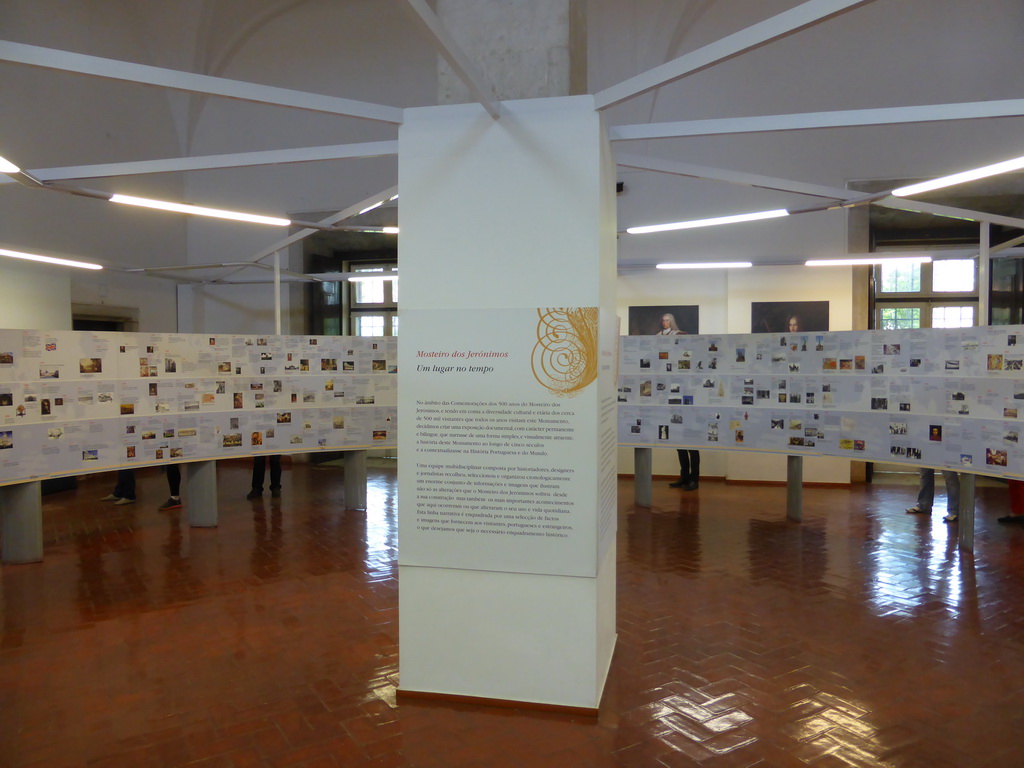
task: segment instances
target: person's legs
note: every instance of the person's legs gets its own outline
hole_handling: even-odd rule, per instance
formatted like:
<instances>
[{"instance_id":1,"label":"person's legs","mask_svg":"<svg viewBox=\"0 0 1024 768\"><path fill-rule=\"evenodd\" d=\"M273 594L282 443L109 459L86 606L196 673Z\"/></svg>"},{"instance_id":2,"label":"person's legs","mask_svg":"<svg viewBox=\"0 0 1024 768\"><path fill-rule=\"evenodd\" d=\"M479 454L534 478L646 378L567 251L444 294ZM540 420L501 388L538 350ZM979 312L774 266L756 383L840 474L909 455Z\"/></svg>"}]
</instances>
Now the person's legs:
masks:
<instances>
[{"instance_id":1,"label":"person's legs","mask_svg":"<svg viewBox=\"0 0 1024 768\"><path fill-rule=\"evenodd\" d=\"M159 507L160 510L179 509L182 505L180 499L180 492L181 472L180 465L176 464L168 464L166 467L166 473L169 487L170 497L164 504Z\"/></svg>"},{"instance_id":2,"label":"person's legs","mask_svg":"<svg viewBox=\"0 0 1024 768\"><path fill-rule=\"evenodd\" d=\"M687 478L688 466L688 462L687 451L683 449L677 449L677 456L680 468L680 475L678 480L671 483L669 485L674 488L684 487L688 482Z\"/></svg>"},{"instance_id":3,"label":"person's legs","mask_svg":"<svg viewBox=\"0 0 1024 768\"><path fill-rule=\"evenodd\" d=\"M960 482L958 473L954 471L949 471L943 470L942 474L945 482L947 499L947 513L946 520L951 521L958 518L960 502Z\"/></svg>"},{"instance_id":4,"label":"person's legs","mask_svg":"<svg viewBox=\"0 0 1024 768\"><path fill-rule=\"evenodd\" d=\"M919 487L918 491L917 504L906 511L910 513L930 513L934 502L934 470L929 468L923 468L919 470Z\"/></svg>"},{"instance_id":5,"label":"person's legs","mask_svg":"<svg viewBox=\"0 0 1024 768\"><path fill-rule=\"evenodd\" d=\"M104 501L113 501L118 504L126 504L134 502L136 497L134 469L123 469L118 471L116 483L112 493L102 499Z\"/></svg>"},{"instance_id":6,"label":"person's legs","mask_svg":"<svg viewBox=\"0 0 1024 768\"><path fill-rule=\"evenodd\" d=\"M269 488L273 496L280 496L282 471L281 464L281 455L272 455L269 457L270 471L270 483Z\"/></svg>"},{"instance_id":7,"label":"person's legs","mask_svg":"<svg viewBox=\"0 0 1024 768\"><path fill-rule=\"evenodd\" d=\"M136 480L133 468L132 469L119 470L118 477L118 489L115 489L115 493L120 497L120 500L114 503L121 504L133 503L136 499Z\"/></svg>"},{"instance_id":8,"label":"person's legs","mask_svg":"<svg viewBox=\"0 0 1024 768\"><path fill-rule=\"evenodd\" d=\"M253 457L253 464L251 486L251 490L246 498L255 498L262 495L265 477L266 457L262 455L258 455Z\"/></svg>"},{"instance_id":9,"label":"person's legs","mask_svg":"<svg viewBox=\"0 0 1024 768\"><path fill-rule=\"evenodd\" d=\"M698 487L700 476L700 452L697 450L687 450L689 457L689 482L686 490L693 490Z\"/></svg>"}]
</instances>

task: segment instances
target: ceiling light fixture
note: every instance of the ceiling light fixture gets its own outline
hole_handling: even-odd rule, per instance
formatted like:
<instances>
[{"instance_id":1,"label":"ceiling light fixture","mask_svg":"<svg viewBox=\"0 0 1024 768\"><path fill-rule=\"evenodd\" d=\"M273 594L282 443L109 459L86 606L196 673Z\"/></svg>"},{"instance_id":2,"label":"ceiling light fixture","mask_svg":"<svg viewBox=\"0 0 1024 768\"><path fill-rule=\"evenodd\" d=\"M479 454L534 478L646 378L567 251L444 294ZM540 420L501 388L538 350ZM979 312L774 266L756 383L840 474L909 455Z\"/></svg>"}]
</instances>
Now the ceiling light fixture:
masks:
<instances>
[{"instance_id":1,"label":"ceiling light fixture","mask_svg":"<svg viewBox=\"0 0 1024 768\"><path fill-rule=\"evenodd\" d=\"M911 196L938 189L996 175L1024 169L1024 156L994 164L923 182L894 189L890 194L897 197Z\"/></svg>"},{"instance_id":2,"label":"ceiling light fixture","mask_svg":"<svg viewBox=\"0 0 1024 768\"><path fill-rule=\"evenodd\" d=\"M16 251L0 248L0 255L20 259L51 264L93 270L100 270L104 268L101 265L78 261Z\"/></svg>"},{"instance_id":3,"label":"ceiling light fixture","mask_svg":"<svg viewBox=\"0 0 1024 768\"><path fill-rule=\"evenodd\" d=\"M656 269L711 269L748 268L752 267L752 262L693 262L689 263L661 263L656 265Z\"/></svg>"},{"instance_id":4,"label":"ceiling light fixture","mask_svg":"<svg viewBox=\"0 0 1024 768\"><path fill-rule=\"evenodd\" d=\"M849 266L883 264L898 264L905 265L929 263L933 260L931 256L880 256L876 257L866 257L808 260L805 262L805 266Z\"/></svg>"},{"instance_id":5,"label":"ceiling light fixture","mask_svg":"<svg viewBox=\"0 0 1024 768\"><path fill-rule=\"evenodd\" d=\"M704 227L767 219L788 216L790 211L784 209L773 210L680 222L627 228L626 233L631 234L646 234L650 233Z\"/></svg>"},{"instance_id":6,"label":"ceiling light fixture","mask_svg":"<svg viewBox=\"0 0 1024 768\"><path fill-rule=\"evenodd\" d=\"M287 219L197 206L142 198L118 194L114 194L109 198L110 202L118 203L148 208L202 216L277 226L290 226L292 221Z\"/></svg>"},{"instance_id":7,"label":"ceiling light fixture","mask_svg":"<svg viewBox=\"0 0 1024 768\"><path fill-rule=\"evenodd\" d=\"M0 173L7 174L11 174L20 173L21 169L9 161L2 157L0 157Z\"/></svg>"}]
</instances>

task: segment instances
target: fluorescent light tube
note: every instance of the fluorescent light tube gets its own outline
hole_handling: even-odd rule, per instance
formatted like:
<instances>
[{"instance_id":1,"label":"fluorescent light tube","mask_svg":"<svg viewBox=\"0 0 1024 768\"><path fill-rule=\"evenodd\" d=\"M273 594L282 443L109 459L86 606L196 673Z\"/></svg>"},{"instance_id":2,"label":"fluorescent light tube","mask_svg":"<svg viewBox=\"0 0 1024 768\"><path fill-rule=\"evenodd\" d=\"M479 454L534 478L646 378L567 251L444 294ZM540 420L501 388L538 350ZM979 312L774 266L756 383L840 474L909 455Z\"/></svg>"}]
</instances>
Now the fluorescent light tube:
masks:
<instances>
[{"instance_id":1,"label":"fluorescent light tube","mask_svg":"<svg viewBox=\"0 0 1024 768\"><path fill-rule=\"evenodd\" d=\"M383 205L383 200L375 203L361 210L357 215L361 215L373 210Z\"/></svg>"},{"instance_id":2,"label":"fluorescent light tube","mask_svg":"<svg viewBox=\"0 0 1024 768\"><path fill-rule=\"evenodd\" d=\"M0 249L0 255L21 259L52 264L86 269L97 270L104 269L101 265L59 258L4 249Z\"/></svg>"},{"instance_id":3,"label":"fluorescent light tube","mask_svg":"<svg viewBox=\"0 0 1024 768\"><path fill-rule=\"evenodd\" d=\"M9 161L2 157L0 157L0 173L9 174L20 173L21 169Z\"/></svg>"},{"instance_id":4,"label":"fluorescent light tube","mask_svg":"<svg viewBox=\"0 0 1024 768\"><path fill-rule=\"evenodd\" d=\"M655 265L657 269L707 269L730 268L748 268L752 267L752 262L692 262L690 263L663 263Z\"/></svg>"},{"instance_id":5,"label":"fluorescent light tube","mask_svg":"<svg viewBox=\"0 0 1024 768\"><path fill-rule=\"evenodd\" d=\"M916 184L906 186L892 190L891 195L899 197L911 196L941 188L1018 170L1024 169L1024 157L1019 157L998 163Z\"/></svg>"},{"instance_id":6,"label":"fluorescent light tube","mask_svg":"<svg viewBox=\"0 0 1024 768\"><path fill-rule=\"evenodd\" d=\"M928 256L920 256L894 257L881 256L877 257L842 258L832 259L808 260L804 266L844 266L884 264L916 264L931 263L932 257Z\"/></svg>"},{"instance_id":7,"label":"fluorescent light tube","mask_svg":"<svg viewBox=\"0 0 1024 768\"><path fill-rule=\"evenodd\" d=\"M276 226L289 226L292 222L287 219L190 205L142 198L118 194L114 194L110 199L111 202L169 211L245 222L266 224Z\"/></svg>"},{"instance_id":8,"label":"fluorescent light tube","mask_svg":"<svg viewBox=\"0 0 1024 768\"><path fill-rule=\"evenodd\" d=\"M639 234L713 226L788 216L789 212L785 209L772 210L712 218L673 223L626 228L626 232L630 234Z\"/></svg>"},{"instance_id":9,"label":"fluorescent light tube","mask_svg":"<svg viewBox=\"0 0 1024 768\"><path fill-rule=\"evenodd\" d=\"M374 280L398 280L398 275L394 273L377 273L375 274L368 274L365 276L351 276L347 278L349 282L366 282Z\"/></svg>"}]
</instances>

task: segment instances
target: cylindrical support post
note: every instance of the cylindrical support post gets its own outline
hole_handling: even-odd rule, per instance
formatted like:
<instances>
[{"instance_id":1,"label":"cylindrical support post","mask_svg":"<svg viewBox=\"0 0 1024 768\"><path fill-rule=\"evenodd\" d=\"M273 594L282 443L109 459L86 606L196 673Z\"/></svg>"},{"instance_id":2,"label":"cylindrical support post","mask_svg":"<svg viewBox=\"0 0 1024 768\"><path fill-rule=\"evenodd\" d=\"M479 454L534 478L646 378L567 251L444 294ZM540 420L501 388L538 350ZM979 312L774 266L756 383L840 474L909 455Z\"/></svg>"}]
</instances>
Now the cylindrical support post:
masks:
<instances>
[{"instance_id":1,"label":"cylindrical support post","mask_svg":"<svg viewBox=\"0 0 1024 768\"><path fill-rule=\"evenodd\" d=\"M802 521L802 490L803 456L788 455L787 460L787 518L794 521Z\"/></svg>"},{"instance_id":2,"label":"cylindrical support post","mask_svg":"<svg viewBox=\"0 0 1024 768\"><path fill-rule=\"evenodd\" d=\"M184 465L183 482L183 499L188 512L189 525L193 527L216 527L218 522L217 486L216 479L216 461L205 461L191 462Z\"/></svg>"},{"instance_id":3,"label":"cylindrical support post","mask_svg":"<svg viewBox=\"0 0 1024 768\"><path fill-rule=\"evenodd\" d=\"M0 487L0 514L2 514L2 550L0 558L4 564L13 564L39 562L43 559L41 484L38 480Z\"/></svg>"},{"instance_id":4,"label":"cylindrical support post","mask_svg":"<svg viewBox=\"0 0 1024 768\"><path fill-rule=\"evenodd\" d=\"M975 513L976 485L976 476L972 474L961 474L960 479L960 496L958 542L959 548L966 551L973 551L974 545Z\"/></svg>"},{"instance_id":5,"label":"cylindrical support post","mask_svg":"<svg viewBox=\"0 0 1024 768\"><path fill-rule=\"evenodd\" d=\"M344 480L345 508L355 510L365 510L367 506L367 470L366 466L367 450L355 450L344 452Z\"/></svg>"},{"instance_id":6,"label":"cylindrical support post","mask_svg":"<svg viewBox=\"0 0 1024 768\"><path fill-rule=\"evenodd\" d=\"M652 494L653 452L651 448L637 447L634 451L634 501L637 506L648 507L652 506Z\"/></svg>"}]
</instances>

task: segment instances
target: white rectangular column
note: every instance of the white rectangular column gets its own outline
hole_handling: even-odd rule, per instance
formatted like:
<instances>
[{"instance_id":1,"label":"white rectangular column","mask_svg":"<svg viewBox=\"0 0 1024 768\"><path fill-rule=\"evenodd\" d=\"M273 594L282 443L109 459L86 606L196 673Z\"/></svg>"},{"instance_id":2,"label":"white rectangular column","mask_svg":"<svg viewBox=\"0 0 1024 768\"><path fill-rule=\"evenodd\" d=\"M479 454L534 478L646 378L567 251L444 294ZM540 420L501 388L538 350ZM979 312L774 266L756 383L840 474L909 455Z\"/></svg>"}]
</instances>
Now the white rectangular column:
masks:
<instances>
[{"instance_id":1,"label":"white rectangular column","mask_svg":"<svg viewBox=\"0 0 1024 768\"><path fill-rule=\"evenodd\" d=\"M616 477L615 403L615 169L601 120L589 96L503 102L497 121L476 104L410 109L399 134L401 308L399 415L400 692L412 694L481 698L590 709L599 704L614 645Z\"/></svg>"}]
</instances>

